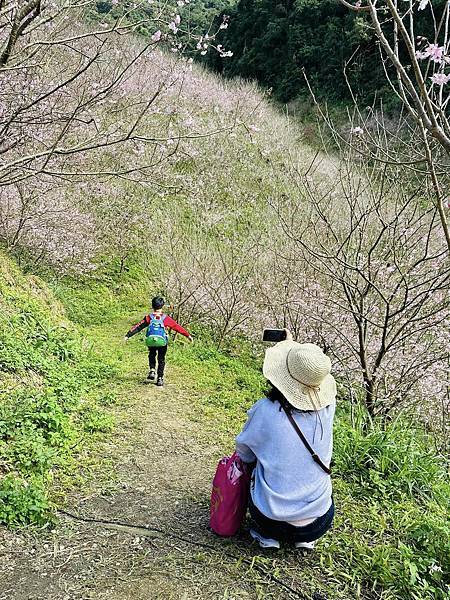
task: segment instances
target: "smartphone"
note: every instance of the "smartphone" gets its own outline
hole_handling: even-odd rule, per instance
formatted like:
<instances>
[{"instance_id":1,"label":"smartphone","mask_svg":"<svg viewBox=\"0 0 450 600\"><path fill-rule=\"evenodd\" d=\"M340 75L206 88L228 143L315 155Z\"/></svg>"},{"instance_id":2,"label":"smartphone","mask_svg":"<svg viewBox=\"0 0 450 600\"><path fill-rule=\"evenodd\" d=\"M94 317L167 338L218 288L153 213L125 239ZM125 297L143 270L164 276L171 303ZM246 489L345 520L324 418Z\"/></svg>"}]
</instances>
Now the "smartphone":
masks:
<instances>
[{"instance_id":1,"label":"smartphone","mask_svg":"<svg viewBox=\"0 0 450 600\"><path fill-rule=\"evenodd\" d=\"M270 342L278 342L282 341L286 339L286 331L283 329L264 329L263 334L263 341Z\"/></svg>"}]
</instances>

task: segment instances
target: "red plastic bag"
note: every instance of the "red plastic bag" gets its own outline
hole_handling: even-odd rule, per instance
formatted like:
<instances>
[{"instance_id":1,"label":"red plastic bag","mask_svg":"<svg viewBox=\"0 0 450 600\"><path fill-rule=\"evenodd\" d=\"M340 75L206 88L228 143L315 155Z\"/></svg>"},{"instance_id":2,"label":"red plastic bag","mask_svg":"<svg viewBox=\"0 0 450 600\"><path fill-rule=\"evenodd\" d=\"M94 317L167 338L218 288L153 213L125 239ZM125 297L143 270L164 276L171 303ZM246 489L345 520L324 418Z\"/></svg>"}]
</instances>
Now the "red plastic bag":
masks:
<instances>
[{"instance_id":1,"label":"red plastic bag","mask_svg":"<svg viewBox=\"0 0 450 600\"><path fill-rule=\"evenodd\" d=\"M210 508L210 527L217 534L224 537L232 536L236 534L244 518L248 501L250 478L248 471L241 459L235 452L231 457L226 456L219 462L217 468L213 481Z\"/></svg>"}]
</instances>

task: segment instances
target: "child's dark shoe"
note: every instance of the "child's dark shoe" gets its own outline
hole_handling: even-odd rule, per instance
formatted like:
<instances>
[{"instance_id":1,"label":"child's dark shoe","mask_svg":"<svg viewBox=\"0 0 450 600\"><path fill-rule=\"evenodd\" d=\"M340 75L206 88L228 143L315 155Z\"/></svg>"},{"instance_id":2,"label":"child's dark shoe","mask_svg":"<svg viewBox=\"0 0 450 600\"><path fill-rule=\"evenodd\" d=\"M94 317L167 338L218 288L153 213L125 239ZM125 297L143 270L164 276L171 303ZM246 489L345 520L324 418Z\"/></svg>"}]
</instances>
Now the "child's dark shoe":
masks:
<instances>
[{"instance_id":1,"label":"child's dark shoe","mask_svg":"<svg viewBox=\"0 0 450 600\"><path fill-rule=\"evenodd\" d=\"M151 369L148 374L147 379L150 381L154 381L156 378L156 373L155 369Z\"/></svg>"},{"instance_id":2,"label":"child's dark shoe","mask_svg":"<svg viewBox=\"0 0 450 600\"><path fill-rule=\"evenodd\" d=\"M162 387L164 384L163 378L162 377L158 377L156 384L158 387Z\"/></svg>"}]
</instances>

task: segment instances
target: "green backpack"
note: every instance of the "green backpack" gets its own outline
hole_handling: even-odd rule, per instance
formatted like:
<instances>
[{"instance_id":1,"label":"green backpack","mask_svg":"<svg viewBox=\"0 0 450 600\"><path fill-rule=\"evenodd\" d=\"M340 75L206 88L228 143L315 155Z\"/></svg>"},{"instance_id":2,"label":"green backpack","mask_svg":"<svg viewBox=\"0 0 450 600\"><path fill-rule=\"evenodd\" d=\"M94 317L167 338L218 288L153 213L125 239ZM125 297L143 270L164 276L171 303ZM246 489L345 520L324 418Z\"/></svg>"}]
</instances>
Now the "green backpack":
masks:
<instances>
[{"instance_id":1,"label":"green backpack","mask_svg":"<svg viewBox=\"0 0 450 600\"><path fill-rule=\"evenodd\" d=\"M156 348L166 346L168 342L168 336L164 326L164 320L166 315L162 314L158 319L155 314L151 314L149 326L147 327L145 341L147 347L152 348Z\"/></svg>"}]
</instances>

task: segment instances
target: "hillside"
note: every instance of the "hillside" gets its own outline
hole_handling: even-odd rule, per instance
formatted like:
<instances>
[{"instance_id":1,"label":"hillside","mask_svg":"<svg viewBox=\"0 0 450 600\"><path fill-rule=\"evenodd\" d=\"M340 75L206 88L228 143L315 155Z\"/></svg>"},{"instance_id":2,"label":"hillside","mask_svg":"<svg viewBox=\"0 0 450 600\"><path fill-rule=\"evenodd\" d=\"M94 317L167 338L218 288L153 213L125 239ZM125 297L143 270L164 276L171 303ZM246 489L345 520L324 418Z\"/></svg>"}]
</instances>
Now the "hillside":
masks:
<instances>
[{"instance_id":1,"label":"hillside","mask_svg":"<svg viewBox=\"0 0 450 600\"><path fill-rule=\"evenodd\" d=\"M101 386L113 372L108 362L98 359L76 325L67 319L62 305L40 278L30 275L26 276L2 253L0 260L0 419L1 427L0 450L0 519L3 524L17 526L32 523L43 526L53 521L53 501L62 501L69 485L78 478L78 466L74 461L74 455L84 455L86 441L98 432L110 432L114 422L104 408L111 399ZM48 488L53 491L49 497Z\"/></svg>"},{"instance_id":2,"label":"hillside","mask_svg":"<svg viewBox=\"0 0 450 600\"><path fill-rule=\"evenodd\" d=\"M5 148L0 180L0 500L2 565L0 599L28 600L162 598L330 598L445 600L448 594L450 547L448 460L448 283L450 275L443 237L425 191L404 180L402 165L379 169L361 156L352 122L345 125L341 155L306 145L303 131L273 107L256 85L237 80L227 82L176 53L163 53L157 45L114 31L104 37L65 25L75 40L46 54L46 72L31 73L44 91L76 72L54 104L35 101L25 137L22 122L12 120L15 143ZM339 387L335 440L334 492L338 509L335 528L320 541L316 552L306 557L289 550L267 555L249 541L247 523L239 537L223 541L206 530L211 478L218 458L229 452L249 406L263 394L261 329L267 326L289 327L298 339L318 342L330 355ZM150 296L164 293L177 319L193 331L195 343L189 346L177 338L171 342L167 387L142 386L147 357L139 335L125 346L122 335L147 311ZM20 104L12 82L8 78L9 94ZM80 62L96 58L79 75Z\"/></svg>"}]
</instances>

